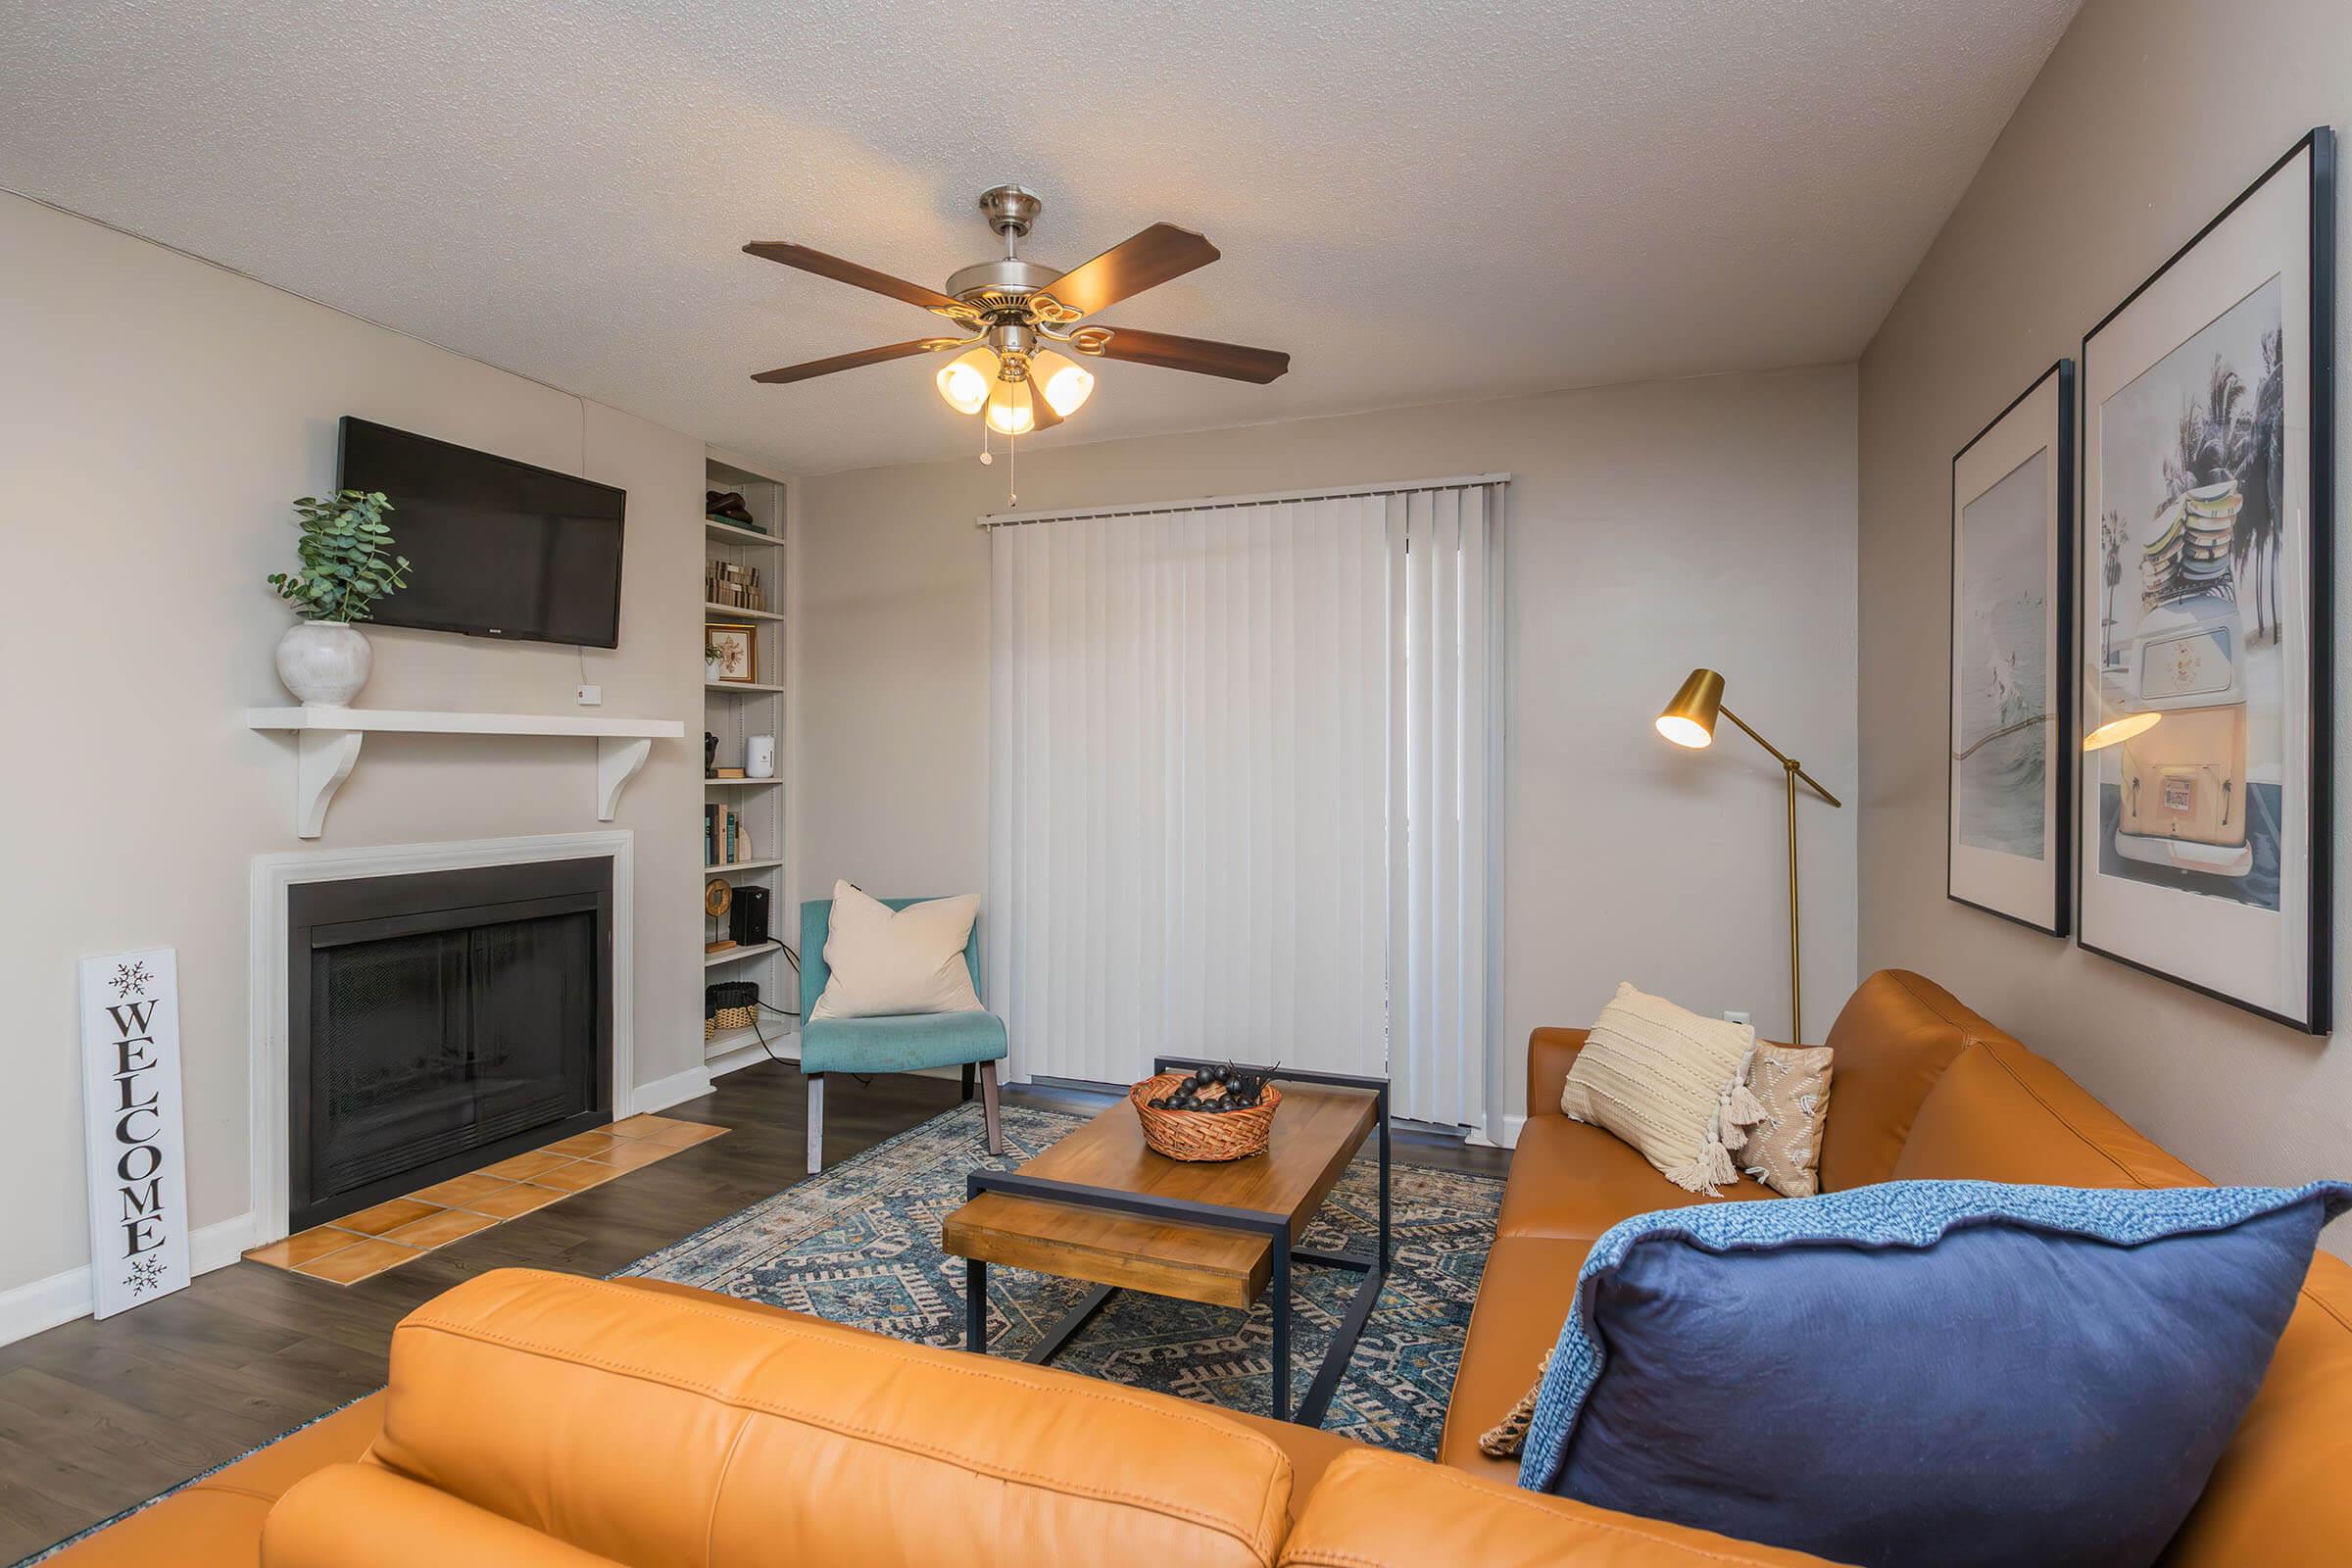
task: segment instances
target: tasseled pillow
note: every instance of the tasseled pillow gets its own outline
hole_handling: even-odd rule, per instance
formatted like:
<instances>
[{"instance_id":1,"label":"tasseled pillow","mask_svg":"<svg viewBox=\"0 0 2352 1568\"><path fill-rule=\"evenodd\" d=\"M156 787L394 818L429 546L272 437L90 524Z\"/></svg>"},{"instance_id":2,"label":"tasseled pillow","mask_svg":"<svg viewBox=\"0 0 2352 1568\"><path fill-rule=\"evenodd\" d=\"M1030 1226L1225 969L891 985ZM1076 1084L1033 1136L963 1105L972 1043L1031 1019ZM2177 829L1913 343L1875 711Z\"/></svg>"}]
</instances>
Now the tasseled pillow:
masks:
<instances>
[{"instance_id":1,"label":"tasseled pillow","mask_svg":"<svg viewBox=\"0 0 2352 1568\"><path fill-rule=\"evenodd\" d=\"M1764 1119L1766 1110L1744 1084L1756 1038L1752 1026L1704 1017L1623 983L1593 1025L1566 1079L1560 1107L1568 1117L1601 1126L1635 1148L1669 1180L1686 1190L1719 1196L1718 1187L1740 1176L1734 1153L1745 1144L1745 1128Z\"/></svg>"}]
</instances>

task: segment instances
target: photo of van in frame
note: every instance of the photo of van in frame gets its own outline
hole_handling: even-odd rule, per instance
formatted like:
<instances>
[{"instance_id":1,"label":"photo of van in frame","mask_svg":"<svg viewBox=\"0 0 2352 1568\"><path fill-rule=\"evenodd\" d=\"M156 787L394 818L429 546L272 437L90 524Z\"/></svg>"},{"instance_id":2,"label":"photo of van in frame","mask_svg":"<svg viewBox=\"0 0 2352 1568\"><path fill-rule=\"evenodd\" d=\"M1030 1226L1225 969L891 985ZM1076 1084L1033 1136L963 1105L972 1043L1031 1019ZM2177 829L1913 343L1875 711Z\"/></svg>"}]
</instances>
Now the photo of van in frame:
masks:
<instances>
[{"instance_id":1,"label":"photo of van in frame","mask_svg":"<svg viewBox=\"0 0 2352 1568\"><path fill-rule=\"evenodd\" d=\"M2082 346L2082 499L2077 604L2080 730L2078 933L2082 948L2315 1035L2329 1029L2333 242L2333 137L2325 126L2310 133L2085 336Z\"/></svg>"}]
</instances>

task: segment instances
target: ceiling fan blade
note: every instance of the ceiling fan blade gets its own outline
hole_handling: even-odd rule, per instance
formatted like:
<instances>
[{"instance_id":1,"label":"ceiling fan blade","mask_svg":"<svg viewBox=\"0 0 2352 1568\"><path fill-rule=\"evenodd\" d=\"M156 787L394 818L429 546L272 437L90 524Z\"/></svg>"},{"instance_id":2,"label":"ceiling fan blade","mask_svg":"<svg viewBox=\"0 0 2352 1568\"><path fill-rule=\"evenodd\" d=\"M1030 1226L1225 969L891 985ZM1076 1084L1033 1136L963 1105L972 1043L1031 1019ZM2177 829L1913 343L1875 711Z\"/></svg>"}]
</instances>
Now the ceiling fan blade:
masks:
<instances>
[{"instance_id":1,"label":"ceiling fan blade","mask_svg":"<svg viewBox=\"0 0 2352 1568\"><path fill-rule=\"evenodd\" d=\"M1033 374L1023 372L1030 398L1033 416L1033 431L1044 431L1064 422L1064 416L1055 412L1045 397L1042 387Z\"/></svg>"},{"instance_id":2,"label":"ceiling fan blade","mask_svg":"<svg viewBox=\"0 0 2352 1568\"><path fill-rule=\"evenodd\" d=\"M811 249L788 242L751 242L742 248L748 254L888 296L951 317L970 314L969 308L945 293Z\"/></svg>"},{"instance_id":3,"label":"ceiling fan blade","mask_svg":"<svg viewBox=\"0 0 2352 1568\"><path fill-rule=\"evenodd\" d=\"M1099 351L1102 358L1149 365L1262 384L1284 375L1290 367L1288 353L1130 328L1104 327L1096 329L1109 334Z\"/></svg>"},{"instance_id":4,"label":"ceiling fan blade","mask_svg":"<svg viewBox=\"0 0 2352 1568\"><path fill-rule=\"evenodd\" d=\"M844 370L932 352L943 344L942 338L924 338L850 353L758 373L751 378L758 382L772 384L794 382Z\"/></svg>"},{"instance_id":5,"label":"ceiling fan blade","mask_svg":"<svg viewBox=\"0 0 2352 1568\"><path fill-rule=\"evenodd\" d=\"M1155 223L1053 281L1042 291L1079 316L1089 315L1219 259L1220 252L1200 234L1167 223Z\"/></svg>"}]
</instances>

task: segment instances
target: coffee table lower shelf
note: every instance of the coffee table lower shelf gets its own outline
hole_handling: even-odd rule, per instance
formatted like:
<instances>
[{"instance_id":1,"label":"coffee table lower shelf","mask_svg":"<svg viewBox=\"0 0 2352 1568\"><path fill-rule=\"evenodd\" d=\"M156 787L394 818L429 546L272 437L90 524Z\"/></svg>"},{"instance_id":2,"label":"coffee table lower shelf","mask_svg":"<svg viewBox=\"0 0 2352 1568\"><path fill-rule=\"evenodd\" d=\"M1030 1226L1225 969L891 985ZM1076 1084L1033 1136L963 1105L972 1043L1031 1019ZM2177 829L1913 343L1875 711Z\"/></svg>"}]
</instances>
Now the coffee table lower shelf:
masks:
<instances>
[{"instance_id":1,"label":"coffee table lower shelf","mask_svg":"<svg viewBox=\"0 0 2352 1568\"><path fill-rule=\"evenodd\" d=\"M1054 1323L1023 1359L1034 1364L1049 1363L1121 1288L1215 1304L1247 1304L1255 1298L1260 1264L1273 1317L1272 1407L1275 1418L1319 1427L1384 1284L1392 1257L1391 1147L1388 1084L1382 1079L1332 1074L1281 1073L1282 1081L1373 1092L1378 1142L1379 1208L1377 1251L1369 1255L1294 1247L1294 1230L1311 1216L1211 1202L1124 1187L1105 1187L1028 1173L977 1171L968 1175L966 1215L986 1194L1022 1203L1037 1202L1256 1239L1263 1250L1250 1250L1241 1270L1227 1269L1190 1289L1180 1269L1147 1286L1099 1281L1084 1300ZM1292 1409L1293 1264L1337 1268L1362 1274L1303 1398ZM966 1256L966 1350L986 1354L988 1260L971 1252L986 1249L969 1241L953 1249ZM1088 1279L1101 1272L1133 1274L1132 1268L1094 1267L1076 1250L1042 1266L1065 1277ZM1154 1070L1200 1063L1162 1057ZM1123 1104L1103 1114L1133 1116ZM997 1218L1016 1217L999 1206ZM1040 1261L1025 1253L1024 1267Z\"/></svg>"}]
</instances>

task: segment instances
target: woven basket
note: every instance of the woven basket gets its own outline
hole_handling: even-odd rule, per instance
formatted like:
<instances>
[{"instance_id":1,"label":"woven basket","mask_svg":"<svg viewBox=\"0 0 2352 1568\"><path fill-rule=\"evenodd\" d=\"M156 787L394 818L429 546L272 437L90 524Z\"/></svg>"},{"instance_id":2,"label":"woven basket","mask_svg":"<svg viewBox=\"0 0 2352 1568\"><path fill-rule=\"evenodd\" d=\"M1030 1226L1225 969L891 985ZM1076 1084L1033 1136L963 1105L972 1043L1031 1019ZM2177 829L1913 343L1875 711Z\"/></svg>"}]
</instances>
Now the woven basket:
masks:
<instances>
[{"instance_id":1,"label":"woven basket","mask_svg":"<svg viewBox=\"0 0 2352 1568\"><path fill-rule=\"evenodd\" d=\"M722 1007L715 1009L709 1020L713 1032L748 1027L756 1022L759 1008L756 1004L750 1006Z\"/></svg>"},{"instance_id":2,"label":"woven basket","mask_svg":"<svg viewBox=\"0 0 2352 1568\"><path fill-rule=\"evenodd\" d=\"M1202 1162L1240 1159L1267 1152L1271 1126L1282 1098L1279 1090L1268 1084L1257 1107L1215 1113L1153 1108L1149 1102L1165 1095L1184 1079L1184 1073L1165 1073L1133 1085L1128 1097L1138 1115L1148 1147L1167 1157L1184 1161Z\"/></svg>"}]
</instances>

